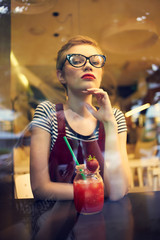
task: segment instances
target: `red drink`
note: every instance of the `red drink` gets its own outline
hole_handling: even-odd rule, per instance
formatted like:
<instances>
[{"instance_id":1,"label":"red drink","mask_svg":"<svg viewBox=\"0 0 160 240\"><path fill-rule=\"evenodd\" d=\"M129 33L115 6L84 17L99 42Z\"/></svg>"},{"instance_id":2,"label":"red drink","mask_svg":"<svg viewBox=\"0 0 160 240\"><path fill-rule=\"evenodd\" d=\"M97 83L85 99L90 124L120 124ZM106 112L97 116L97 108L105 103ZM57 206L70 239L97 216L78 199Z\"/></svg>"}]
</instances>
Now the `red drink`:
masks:
<instances>
[{"instance_id":1,"label":"red drink","mask_svg":"<svg viewBox=\"0 0 160 240\"><path fill-rule=\"evenodd\" d=\"M80 177L75 178L74 183L74 201L76 209L79 213L86 214L91 214L96 213L102 210L104 202L104 190L103 181L99 174L95 173L91 174L91 173L87 174L83 174L85 175L85 179L79 178Z\"/></svg>"}]
</instances>

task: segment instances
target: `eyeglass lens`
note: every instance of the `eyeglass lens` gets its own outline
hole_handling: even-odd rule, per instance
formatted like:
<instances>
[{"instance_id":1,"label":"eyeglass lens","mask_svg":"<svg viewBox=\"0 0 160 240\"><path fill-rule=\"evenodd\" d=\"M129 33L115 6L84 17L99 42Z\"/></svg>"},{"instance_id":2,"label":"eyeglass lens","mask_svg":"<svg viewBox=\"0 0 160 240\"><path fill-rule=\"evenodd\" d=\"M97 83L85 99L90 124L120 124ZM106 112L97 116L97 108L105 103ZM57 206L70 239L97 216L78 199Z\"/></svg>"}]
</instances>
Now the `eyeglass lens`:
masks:
<instances>
[{"instance_id":1,"label":"eyeglass lens","mask_svg":"<svg viewBox=\"0 0 160 240\"><path fill-rule=\"evenodd\" d=\"M89 57L89 58L86 57L82 55L77 55L75 54L74 56L74 54L70 56L68 60L69 60L70 64L76 67L80 67L84 65L85 65L85 64L87 60L88 59L89 59L90 64L93 65L93 66L99 68L97 67L102 67L104 65L105 61L106 60L102 57L104 56L98 55L94 55Z\"/></svg>"}]
</instances>

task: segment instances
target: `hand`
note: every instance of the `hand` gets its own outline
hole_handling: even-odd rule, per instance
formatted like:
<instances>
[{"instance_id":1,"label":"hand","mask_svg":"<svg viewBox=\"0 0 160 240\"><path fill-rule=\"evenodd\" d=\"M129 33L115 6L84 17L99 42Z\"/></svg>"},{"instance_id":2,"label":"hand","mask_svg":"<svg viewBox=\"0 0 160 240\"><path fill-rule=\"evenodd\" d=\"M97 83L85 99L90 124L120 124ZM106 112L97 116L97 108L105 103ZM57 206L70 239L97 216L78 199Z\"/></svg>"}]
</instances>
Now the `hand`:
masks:
<instances>
[{"instance_id":1,"label":"hand","mask_svg":"<svg viewBox=\"0 0 160 240\"><path fill-rule=\"evenodd\" d=\"M88 94L91 94L95 96L99 105L99 109L97 110L92 106L88 104L86 104L87 109L90 111L95 118L103 122L111 121L115 121L112 108L108 94L103 89L95 88L91 88L84 91L84 92Z\"/></svg>"}]
</instances>

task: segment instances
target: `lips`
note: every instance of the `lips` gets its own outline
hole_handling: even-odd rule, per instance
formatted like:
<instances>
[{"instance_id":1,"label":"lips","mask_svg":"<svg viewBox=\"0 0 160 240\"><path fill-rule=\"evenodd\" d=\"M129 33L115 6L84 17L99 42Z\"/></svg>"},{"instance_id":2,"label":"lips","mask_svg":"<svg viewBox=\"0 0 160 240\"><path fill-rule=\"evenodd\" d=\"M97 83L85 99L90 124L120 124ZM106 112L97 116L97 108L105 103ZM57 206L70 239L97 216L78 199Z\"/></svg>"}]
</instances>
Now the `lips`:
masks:
<instances>
[{"instance_id":1,"label":"lips","mask_svg":"<svg viewBox=\"0 0 160 240\"><path fill-rule=\"evenodd\" d=\"M85 74L80 78L85 79L95 79L95 76L92 74Z\"/></svg>"}]
</instances>

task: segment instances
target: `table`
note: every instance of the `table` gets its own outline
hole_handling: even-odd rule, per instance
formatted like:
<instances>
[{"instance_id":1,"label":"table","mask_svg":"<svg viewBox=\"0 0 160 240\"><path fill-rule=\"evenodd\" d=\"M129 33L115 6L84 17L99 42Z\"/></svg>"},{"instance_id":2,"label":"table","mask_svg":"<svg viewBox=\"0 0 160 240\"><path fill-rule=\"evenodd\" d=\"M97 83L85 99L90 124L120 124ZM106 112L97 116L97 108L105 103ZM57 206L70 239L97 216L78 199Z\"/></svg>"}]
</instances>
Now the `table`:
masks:
<instances>
[{"instance_id":1,"label":"table","mask_svg":"<svg viewBox=\"0 0 160 240\"><path fill-rule=\"evenodd\" d=\"M0 239L3 240L72 240L88 240L93 239L106 240L156 240L160 239L160 192L135 193L130 193L119 201L113 202L105 200L103 211L97 214L85 216L77 214L76 210L75 210L73 201L34 201L34 199L0 199Z\"/></svg>"}]
</instances>

